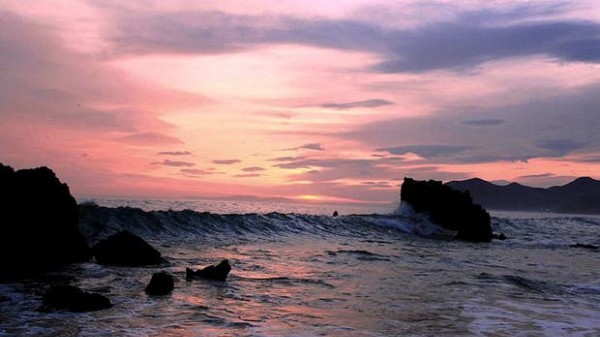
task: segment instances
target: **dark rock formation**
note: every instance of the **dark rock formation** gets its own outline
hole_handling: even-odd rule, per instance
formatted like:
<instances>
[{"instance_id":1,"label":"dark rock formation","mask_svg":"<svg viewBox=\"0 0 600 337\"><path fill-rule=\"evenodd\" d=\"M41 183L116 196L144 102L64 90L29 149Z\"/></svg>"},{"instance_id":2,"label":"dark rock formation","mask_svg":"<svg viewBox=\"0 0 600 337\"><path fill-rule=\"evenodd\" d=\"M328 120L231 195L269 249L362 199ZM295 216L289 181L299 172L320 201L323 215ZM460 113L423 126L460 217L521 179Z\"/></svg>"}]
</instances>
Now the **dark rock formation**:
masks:
<instances>
[{"instance_id":1,"label":"dark rock formation","mask_svg":"<svg viewBox=\"0 0 600 337\"><path fill-rule=\"evenodd\" d=\"M227 259L223 259L217 266L212 265L199 270L194 271L190 268L186 268L186 279L190 280L199 278L206 279L216 280L221 281L225 281L229 272L230 272L231 268Z\"/></svg>"},{"instance_id":2,"label":"dark rock formation","mask_svg":"<svg viewBox=\"0 0 600 337\"><path fill-rule=\"evenodd\" d=\"M93 248L93 253L97 263L105 265L128 266L142 266L159 264L165 262L160 253L141 238L125 230L112 235L96 244Z\"/></svg>"},{"instance_id":3,"label":"dark rock formation","mask_svg":"<svg viewBox=\"0 0 600 337\"><path fill-rule=\"evenodd\" d=\"M78 226L78 211L75 199L71 196L68 186L60 181L52 170L46 167L14 171L11 167L0 164L0 268L2 272L0 278L6 278L28 274L46 272L62 263L82 261L90 258L90 250Z\"/></svg>"},{"instance_id":4,"label":"dark rock formation","mask_svg":"<svg viewBox=\"0 0 600 337\"><path fill-rule=\"evenodd\" d=\"M504 233L493 233L492 237L493 239L502 240L506 240L507 238Z\"/></svg>"},{"instance_id":5,"label":"dark rock formation","mask_svg":"<svg viewBox=\"0 0 600 337\"><path fill-rule=\"evenodd\" d=\"M457 231L457 238L468 241L489 241L493 238L490 215L479 205L474 204L468 192L459 191L442 184L442 182L433 180L425 181L419 181L409 178L404 178L404 182L401 191L401 200L411 205L413 209L416 213L428 213L433 222L444 228Z\"/></svg>"},{"instance_id":6,"label":"dark rock formation","mask_svg":"<svg viewBox=\"0 0 600 337\"><path fill-rule=\"evenodd\" d=\"M174 287L174 280L173 276L169 273L165 271L161 271L153 274L151 279L149 283L145 289L145 292L149 295L165 295L169 294L173 291Z\"/></svg>"},{"instance_id":7,"label":"dark rock formation","mask_svg":"<svg viewBox=\"0 0 600 337\"><path fill-rule=\"evenodd\" d=\"M569 246L576 248L580 248L592 250L596 250L600 249L600 248L594 245L588 244L576 243Z\"/></svg>"},{"instance_id":8,"label":"dark rock formation","mask_svg":"<svg viewBox=\"0 0 600 337\"><path fill-rule=\"evenodd\" d=\"M69 285L54 285L49 288L43 297L43 304L38 310L43 312L47 312L53 309L64 309L75 312L83 312L100 310L110 308L112 307L110 300L101 294L86 292L77 287Z\"/></svg>"}]
</instances>

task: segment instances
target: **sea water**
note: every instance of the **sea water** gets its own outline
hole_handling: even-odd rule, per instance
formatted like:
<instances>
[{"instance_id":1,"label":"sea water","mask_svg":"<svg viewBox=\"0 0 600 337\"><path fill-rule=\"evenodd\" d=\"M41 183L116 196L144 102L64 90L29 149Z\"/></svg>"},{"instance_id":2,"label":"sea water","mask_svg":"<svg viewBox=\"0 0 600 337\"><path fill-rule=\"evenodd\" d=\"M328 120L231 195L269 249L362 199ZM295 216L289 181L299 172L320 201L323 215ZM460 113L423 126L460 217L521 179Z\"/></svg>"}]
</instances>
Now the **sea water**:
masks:
<instances>
[{"instance_id":1,"label":"sea water","mask_svg":"<svg viewBox=\"0 0 600 337\"><path fill-rule=\"evenodd\" d=\"M110 298L114 308L89 313L37 312L47 279L0 285L0 336L600 336L600 250L600 218L595 216L492 212L494 231L506 233L508 240L488 243L471 243L452 240L438 232L425 218L375 207L358 209L357 216L339 205L311 207L296 205L210 201L98 201L81 205L81 227L91 244L121 229L127 229L141 236L158 249L169 262L165 265L139 268L101 266L91 262L72 265L54 273L49 279L73 277L72 283L87 291L99 292ZM218 262L228 258L233 268L226 282L196 280L185 281L185 267L196 269ZM153 272L167 270L176 277L175 290L168 296L148 296L143 291ZM338 217L329 216L334 209L340 210Z\"/></svg>"}]
</instances>

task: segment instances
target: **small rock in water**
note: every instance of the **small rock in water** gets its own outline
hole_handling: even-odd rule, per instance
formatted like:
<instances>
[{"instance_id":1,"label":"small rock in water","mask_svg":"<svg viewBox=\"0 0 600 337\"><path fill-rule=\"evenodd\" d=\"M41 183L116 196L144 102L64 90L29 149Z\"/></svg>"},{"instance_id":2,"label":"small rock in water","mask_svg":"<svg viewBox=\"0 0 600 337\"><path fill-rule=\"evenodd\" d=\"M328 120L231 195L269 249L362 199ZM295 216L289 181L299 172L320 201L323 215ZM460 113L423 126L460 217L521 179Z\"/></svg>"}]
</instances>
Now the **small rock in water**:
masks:
<instances>
[{"instance_id":1,"label":"small rock in water","mask_svg":"<svg viewBox=\"0 0 600 337\"><path fill-rule=\"evenodd\" d=\"M9 301L9 298L0 294L0 303Z\"/></svg>"},{"instance_id":2,"label":"small rock in water","mask_svg":"<svg viewBox=\"0 0 600 337\"><path fill-rule=\"evenodd\" d=\"M110 308L112 307L110 300L101 294L82 291L80 288L70 285L54 285L49 288L43 297L43 305L37 310L43 312L47 312L53 309L65 309L74 312L83 312L100 310Z\"/></svg>"},{"instance_id":3,"label":"small rock in water","mask_svg":"<svg viewBox=\"0 0 600 337\"><path fill-rule=\"evenodd\" d=\"M153 274L151 279L149 283L145 289L145 292L150 295L165 295L169 294L173 291L174 287L174 280L173 276L169 273L165 271L161 271Z\"/></svg>"},{"instance_id":4,"label":"small rock in water","mask_svg":"<svg viewBox=\"0 0 600 337\"><path fill-rule=\"evenodd\" d=\"M599 247L589 244L585 244L577 243L572 245L571 246L571 247L578 248L582 248L586 249L595 250L599 249Z\"/></svg>"},{"instance_id":5,"label":"small rock in water","mask_svg":"<svg viewBox=\"0 0 600 337\"><path fill-rule=\"evenodd\" d=\"M214 266L212 265L199 270L194 271L190 268L186 268L186 279L190 280L191 279L201 278L221 281L225 281L229 272L230 272L231 268L227 259L223 259L218 265Z\"/></svg>"},{"instance_id":6,"label":"small rock in water","mask_svg":"<svg viewBox=\"0 0 600 337\"><path fill-rule=\"evenodd\" d=\"M106 265L129 266L141 266L161 264L164 260L159 252L144 240L128 231L124 230L112 235L96 244L93 249L94 255L98 264Z\"/></svg>"},{"instance_id":7,"label":"small rock in water","mask_svg":"<svg viewBox=\"0 0 600 337\"><path fill-rule=\"evenodd\" d=\"M507 238L504 233L494 233L492 237L493 239L502 240L506 240Z\"/></svg>"}]
</instances>

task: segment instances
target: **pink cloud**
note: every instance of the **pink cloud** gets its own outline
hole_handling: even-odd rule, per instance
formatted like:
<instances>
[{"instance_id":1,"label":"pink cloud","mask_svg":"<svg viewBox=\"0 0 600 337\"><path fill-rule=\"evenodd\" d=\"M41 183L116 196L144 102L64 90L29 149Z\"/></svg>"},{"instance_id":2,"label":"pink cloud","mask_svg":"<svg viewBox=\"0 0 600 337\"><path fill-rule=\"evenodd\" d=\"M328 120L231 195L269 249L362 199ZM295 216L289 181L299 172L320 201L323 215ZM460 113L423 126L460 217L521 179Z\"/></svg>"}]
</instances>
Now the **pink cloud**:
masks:
<instances>
[{"instance_id":1,"label":"pink cloud","mask_svg":"<svg viewBox=\"0 0 600 337\"><path fill-rule=\"evenodd\" d=\"M491 180L543 176L544 183L576 173L597 176L599 151L597 110L599 75L588 70L599 63L596 43L599 24L590 15L598 6L590 1L587 17L565 5L549 8L546 3L525 8L509 1L481 11L465 4L448 4L429 13L415 2L408 6L371 5L367 2L336 2L316 5L312 2L269 2L275 9L267 15L262 7L251 1L247 5L177 2L160 3L150 10L140 2L115 5L97 2L29 3L8 1L0 15L0 93L0 159L19 167L47 165L56 169L77 193L171 196L250 193L261 196L325 195L332 198L381 201L397 199L397 186L385 182L411 175L416 178L455 179L477 175ZM191 166L204 164L167 157L151 162L157 156L192 156L200 158L226 158L207 162L220 165L223 172ZM408 20L403 10L413 11L421 7L418 23ZM282 149L304 155L277 157ZM489 42L489 34L501 37L501 43ZM190 151L167 151L179 147Z\"/></svg>"}]
</instances>

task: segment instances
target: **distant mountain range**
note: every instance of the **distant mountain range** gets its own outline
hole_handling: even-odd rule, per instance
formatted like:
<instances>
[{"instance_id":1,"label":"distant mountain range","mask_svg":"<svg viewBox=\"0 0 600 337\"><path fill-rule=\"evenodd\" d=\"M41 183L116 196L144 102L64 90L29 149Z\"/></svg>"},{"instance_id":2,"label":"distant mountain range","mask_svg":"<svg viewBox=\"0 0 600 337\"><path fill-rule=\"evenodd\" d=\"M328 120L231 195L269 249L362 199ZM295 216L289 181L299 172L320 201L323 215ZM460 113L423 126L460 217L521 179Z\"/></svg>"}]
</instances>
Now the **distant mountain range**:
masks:
<instances>
[{"instance_id":1,"label":"distant mountain range","mask_svg":"<svg viewBox=\"0 0 600 337\"><path fill-rule=\"evenodd\" d=\"M546 188L537 188L525 186L517 183L511 183L505 186L500 186L478 178L461 181L451 181L446 184L452 188L464 191L469 191L475 202L480 204L488 209L501 210L540 211L566 213L600 214L600 181L587 177L581 177L565 185Z\"/></svg>"}]
</instances>

